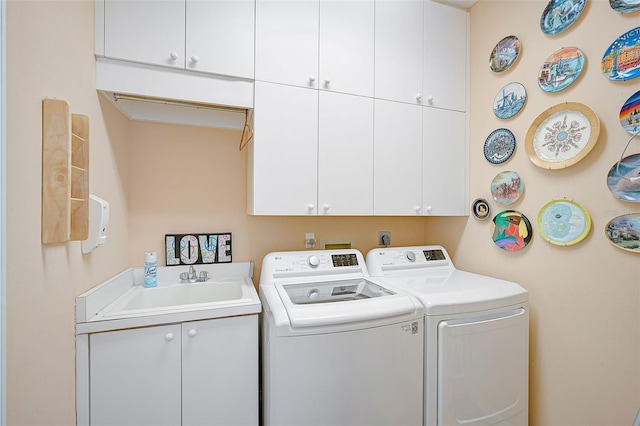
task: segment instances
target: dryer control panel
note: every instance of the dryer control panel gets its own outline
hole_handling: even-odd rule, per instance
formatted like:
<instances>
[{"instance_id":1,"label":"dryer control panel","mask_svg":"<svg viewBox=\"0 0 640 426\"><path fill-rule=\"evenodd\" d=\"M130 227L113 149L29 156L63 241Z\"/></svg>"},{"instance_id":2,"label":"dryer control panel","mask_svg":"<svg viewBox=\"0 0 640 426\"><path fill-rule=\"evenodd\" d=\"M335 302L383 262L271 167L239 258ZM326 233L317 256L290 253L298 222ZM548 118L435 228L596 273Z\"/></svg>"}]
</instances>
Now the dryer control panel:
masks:
<instances>
[{"instance_id":1,"label":"dryer control panel","mask_svg":"<svg viewBox=\"0 0 640 426\"><path fill-rule=\"evenodd\" d=\"M372 250L368 253L366 262L368 270L372 276L380 276L384 271L400 270L437 269L455 269L448 254L444 248L440 246L419 246L417 247L403 247L376 249Z\"/></svg>"}]
</instances>

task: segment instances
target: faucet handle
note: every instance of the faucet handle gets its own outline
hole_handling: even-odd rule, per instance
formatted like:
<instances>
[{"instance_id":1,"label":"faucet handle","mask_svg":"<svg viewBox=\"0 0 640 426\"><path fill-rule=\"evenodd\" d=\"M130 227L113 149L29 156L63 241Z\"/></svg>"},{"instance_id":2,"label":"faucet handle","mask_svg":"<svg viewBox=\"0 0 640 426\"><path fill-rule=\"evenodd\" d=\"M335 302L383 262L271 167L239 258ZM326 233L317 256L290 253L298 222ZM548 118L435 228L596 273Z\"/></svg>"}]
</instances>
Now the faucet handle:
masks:
<instances>
[{"instance_id":1,"label":"faucet handle","mask_svg":"<svg viewBox=\"0 0 640 426\"><path fill-rule=\"evenodd\" d=\"M199 278L199 280L203 281L207 281L209 278L209 272L207 271L200 271Z\"/></svg>"},{"instance_id":2,"label":"faucet handle","mask_svg":"<svg viewBox=\"0 0 640 426\"><path fill-rule=\"evenodd\" d=\"M189 279L189 274L186 272L181 272L179 276L180 280L185 281Z\"/></svg>"}]
</instances>

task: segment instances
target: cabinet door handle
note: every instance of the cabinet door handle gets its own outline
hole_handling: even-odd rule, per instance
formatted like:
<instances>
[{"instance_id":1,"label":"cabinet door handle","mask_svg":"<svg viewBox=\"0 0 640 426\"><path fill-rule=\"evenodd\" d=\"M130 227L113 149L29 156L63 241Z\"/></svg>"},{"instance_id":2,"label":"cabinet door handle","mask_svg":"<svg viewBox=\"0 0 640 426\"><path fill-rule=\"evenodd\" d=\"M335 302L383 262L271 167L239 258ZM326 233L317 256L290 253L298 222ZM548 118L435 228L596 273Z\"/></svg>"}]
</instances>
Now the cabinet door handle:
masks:
<instances>
[{"instance_id":1,"label":"cabinet door handle","mask_svg":"<svg viewBox=\"0 0 640 426\"><path fill-rule=\"evenodd\" d=\"M195 337L197 334L197 330L193 329L190 329L187 334L191 337Z\"/></svg>"},{"instance_id":2,"label":"cabinet door handle","mask_svg":"<svg viewBox=\"0 0 640 426\"><path fill-rule=\"evenodd\" d=\"M324 204L323 207L324 212L327 213L328 213L329 209L330 209L330 205L326 204Z\"/></svg>"},{"instance_id":3,"label":"cabinet door handle","mask_svg":"<svg viewBox=\"0 0 640 426\"><path fill-rule=\"evenodd\" d=\"M434 98L432 97L434 96L430 95L427 98L427 102L431 104L432 103L433 103Z\"/></svg>"},{"instance_id":4,"label":"cabinet door handle","mask_svg":"<svg viewBox=\"0 0 640 426\"><path fill-rule=\"evenodd\" d=\"M175 60L179 57L178 56L177 52L173 51L171 52L170 52L169 56L171 60Z\"/></svg>"},{"instance_id":5,"label":"cabinet door handle","mask_svg":"<svg viewBox=\"0 0 640 426\"><path fill-rule=\"evenodd\" d=\"M166 333L164 337L164 339L168 342L173 340L174 338L174 334L172 333Z\"/></svg>"},{"instance_id":6,"label":"cabinet door handle","mask_svg":"<svg viewBox=\"0 0 640 426\"><path fill-rule=\"evenodd\" d=\"M310 75L309 78L309 82L311 83L315 82L316 78L314 75Z\"/></svg>"},{"instance_id":7,"label":"cabinet door handle","mask_svg":"<svg viewBox=\"0 0 640 426\"><path fill-rule=\"evenodd\" d=\"M414 209L417 214L420 214L421 210L421 206L417 205L413 207L415 208Z\"/></svg>"},{"instance_id":8,"label":"cabinet door handle","mask_svg":"<svg viewBox=\"0 0 640 426\"><path fill-rule=\"evenodd\" d=\"M308 204L307 207L308 212L311 213L315 208L316 207L312 204Z\"/></svg>"},{"instance_id":9,"label":"cabinet door handle","mask_svg":"<svg viewBox=\"0 0 640 426\"><path fill-rule=\"evenodd\" d=\"M325 78L324 81L325 86L329 86L331 82L332 81L328 78Z\"/></svg>"},{"instance_id":10,"label":"cabinet door handle","mask_svg":"<svg viewBox=\"0 0 640 426\"><path fill-rule=\"evenodd\" d=\"M196 63L199 62L199 57L195 55L193 55L192 57L191 55L191 59L190 57L192 63Z\"/></svg>"},{"instance_id":11,"label":"cabinet door handle","mask_svg":"<svg viewBox=\"0 0 640 426\"><path fill-rule=\"evenodd\" d=\"M425 207L425 210L427 214L431 214L433 209L433 207L432 206L429 206Z\"/></svg>"},{"instance_id":12,"label":"cabinet door handle","mask_svg":"<svg viewBox=\"0 0 640 426\"><path fill-rule=\"evenodd\" d=\"M422 96L419 92L415 97L417 101L421 101L422 97Z\"/></svg>"}]
</instances>

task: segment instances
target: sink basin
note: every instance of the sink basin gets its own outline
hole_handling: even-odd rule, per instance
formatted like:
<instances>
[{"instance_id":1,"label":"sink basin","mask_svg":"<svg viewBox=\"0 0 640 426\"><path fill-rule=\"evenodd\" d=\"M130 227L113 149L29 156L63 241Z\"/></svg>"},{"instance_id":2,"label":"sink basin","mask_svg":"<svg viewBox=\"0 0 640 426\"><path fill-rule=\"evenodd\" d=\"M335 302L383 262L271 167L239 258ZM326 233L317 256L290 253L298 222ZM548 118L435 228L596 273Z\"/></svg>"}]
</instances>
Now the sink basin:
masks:
<instances>
[{"instance_id":1,"label":"sink basin","mask_svg":"<svg viewBox=\"0 0 640 426\"><path fill-rule=\"evenodd\" d=\"M180 284L151 288L142 288L126 301L121 310L124 311L145 309L160 308L174 306L230 301L241 299L243 295L242 286L243 283L239 281L227 281L225 282L213 282Z\"/></svg>"}]
</instances>

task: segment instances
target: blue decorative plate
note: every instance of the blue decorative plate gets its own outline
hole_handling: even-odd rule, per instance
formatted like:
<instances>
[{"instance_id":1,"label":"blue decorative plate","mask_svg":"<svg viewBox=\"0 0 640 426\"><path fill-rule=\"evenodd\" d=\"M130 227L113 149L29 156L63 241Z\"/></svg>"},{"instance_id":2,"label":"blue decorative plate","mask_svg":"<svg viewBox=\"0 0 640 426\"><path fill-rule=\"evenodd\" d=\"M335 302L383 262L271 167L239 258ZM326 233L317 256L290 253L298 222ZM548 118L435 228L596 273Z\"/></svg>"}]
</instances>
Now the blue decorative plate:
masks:
<instances>
[{"instance_id":1,"label":"blue decorative plate","mask_svg":"<svg viewBox=\"0 0 640 426\"><path fill-rule=\"evenodd\" d=\"M507 119L512 117L518 113L523 107L526 101L526 89L521 83L513 82L504 86L496 95L494 99L493 110L496 116L501 119Z\"/></svg>"},{"instance_id":2,"label":"blue decorative plate","mask_svg":"<svg viewBox=\"0 0 640 426\"><path fill-rule=\"evenodd\" d=\"M640 90L631 96L622 106L619 115L620 123L627 132L634 134L640 130Z\"/></svg>"},{"instance_id":3,"label":"blue decorative plate","mask_svg":"<svg viewBox=\"0 0 640 426\"><path fill-rule=\"evenodd\" d=\"M550 0L544 10L540 20L540 26L543 33L549 35L553 35L562 32L571 26L580 16L586 3L586 0Z\"/></svg>"},{"instance_id":4,"label":"blue decorative plate","mask_svg":"<svg viewBox=\"0 0 640 426\"><path fill-rule=\"evenodd\" d=\"M497 43L490 55L489 64L491 70L495 72L501 72L505 71L511 67L518 57L521 49L521 44L518 38L512 35L504 38Z\"/></svg>"},{"instance_id":5,"label":"blue decorative plate","mask_svg":"<svg viewBox=\"0 0 640 426\"><path fill-rule=\"evenodd\" d=\"M537 219L537 225L538 231L545 240L550 243L555 245L568 246L575 244L583 240L588 234L591 228L591 219L588 213L584 207L575 201L566 199L557 199L549 202L540 209Z\"/></svg>"},{"instance_id":6,"label":"blue decorative plate","mask_svg":"<svg viewBox=\"0 0 640 426\"><path fill-rule=\"evenodd\" d=\"M515 151L516 143L515 137L511 131L505 128L500 128L493 131L486 139L484 145L484 155L487 161L493 164L499 164L503 163L509 159Z\"/></svg>"},{"instance_id":7,"label":"blue decorative plate","mask_svg":"<svg viewBox=\"0 0 640 426\"><path fill-rule=\"evenodd\" d=\"M640 26L626 32L616 39L604 53L601 63L601 69L606 78L616 81L626 81L640 76Z\"/></svg>"},{"instance_id":8,"label":"blue decorative plate","mask_svg":"<svg viewBox=\"0 0 640 426\"><path fill-rule=\"evenodd\" d=\"M619 163L616 161L610 170L607 177L607 184L609 189L615 197L621 200L631 202L640 202L640 176L640 154L633 154L622 159Z\"/></svg>"},{"instance_id":9,"label":"blue decorative plate","mask_svg":"<svg viewBox=\"0 0 640 426\"><path fill-rule=\"evenodd\" d=\"M541 89L547 92L557 92L562 90L569 86L578 78L582 71L585 61L584 53L579 48L573 47L567 47L557 51L547 58L541 67L538 76L538 83Z\"/></svg>"},{"instance_id":10,"label":"blue decorative plate","mask_svg":"<svg viewBox=\"0 0 640 426\"><path fill-rule=\"evenodd\" d=\"M478 219L483 220L489 217L490 212L490 208L488 203L485 199L479 198L473 201L472 209L474 216Z\"/></svg>"},{"instance_id":11,"label":"blue decorative plate","mask_svg":"<svg viewBox=\"0 0 640 426\"><path fill-rule=\"evenodd\" d=\"M640 10L640 0L609 0L610 5L613 10L624 14L627 13L631 13Z\"/></svg>"}]
</instances>

